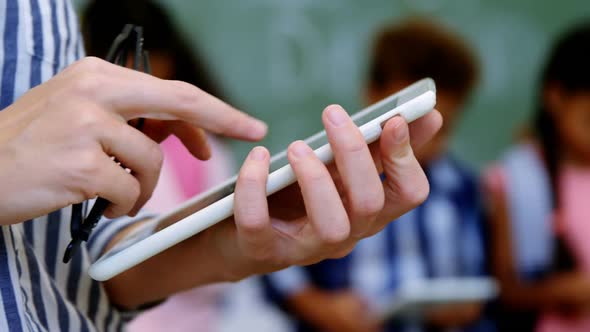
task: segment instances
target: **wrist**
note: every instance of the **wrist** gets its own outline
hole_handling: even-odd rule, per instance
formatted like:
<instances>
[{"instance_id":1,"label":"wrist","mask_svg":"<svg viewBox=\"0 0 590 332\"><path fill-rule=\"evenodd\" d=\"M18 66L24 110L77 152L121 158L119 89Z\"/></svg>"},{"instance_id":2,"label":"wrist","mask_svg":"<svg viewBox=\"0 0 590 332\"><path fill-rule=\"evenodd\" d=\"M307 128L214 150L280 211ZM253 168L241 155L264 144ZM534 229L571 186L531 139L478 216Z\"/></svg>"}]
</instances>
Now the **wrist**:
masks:
<instances>
[{"instance_id":1,"label":"wrist","mask_svg":"<svg viewBox=\"0 0 590 332\"><path fill-rule=\"evenodd\" d=\"M2 189L0 192L0 209L3 213L0 217L0 225L11 224L21 222L30 218L34 217L30 203L38 189L31 186L31 178L35 174L28 174L27 170L30 169L22 157L22 153L10 138L4 133L0 138L0 181Z\"/></svg>"},{"instance_id":2,"label":"wrist","mask_svg":"<svg viewBox=\"0 0 590 332\"><path fill-rule=\"evenodd\" d=\"M219 226L224 227L228 221L221 222L221 224L205 230L201 233L193 237L188 241L186 250L192 253L196 253L195 261L203 262L201 265L207 268L207 278L209 283L222 282L236 282L250 275L247 271L247 267L240 258L241 254L237 248L237 244L231 241L231 237L224 236L224 234L218 234L217 229Z\"/></svg>"},{"instance_id":3,"label":"wrist","mask_svg":"<svg viewBox=\"0 0 590 332\"><path fill-rule=\"evenodd\" d=\"M253 275L258 274L271 272L275 270L270 269L266 270L260 265L264 262L258 261L254 261L245 255L238 242L234 220L230 218L206 230L199 234L197 241L192 241L200 248L200 252L206 253L206 257L199 257L202 259L206 259L211 268L212 277L221 282L236 282Z\"/></svg>"},{"instance_id":4,"label":"wrist","mask_svg":"<svg viewBox=\"0 0 590 332\"><path fill-rule=\"evenodd\" d=\"M199 234L170 248L127 271L105 282L104 286L111 301L122 308L131 309L150 303L161 300L175 293L208 284L225 281L222 277L222 268L218 258L207 244L207 237ZM151 290L146 293L146 289Z\"/></svg>"}]
</instances>

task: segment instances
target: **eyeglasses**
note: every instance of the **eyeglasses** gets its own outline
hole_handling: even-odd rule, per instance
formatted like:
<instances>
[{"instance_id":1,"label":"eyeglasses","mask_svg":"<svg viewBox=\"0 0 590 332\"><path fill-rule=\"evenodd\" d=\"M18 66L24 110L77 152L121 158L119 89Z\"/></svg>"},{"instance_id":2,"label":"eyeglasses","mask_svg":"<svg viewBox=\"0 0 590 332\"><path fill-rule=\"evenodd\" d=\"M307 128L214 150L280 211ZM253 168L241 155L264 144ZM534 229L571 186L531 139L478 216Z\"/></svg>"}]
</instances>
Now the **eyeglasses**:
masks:
<instances>
[{"instance_id":1,"label":"eyeglasses","mask_svg":"<svg viewBox=\"0 0 590 332\"><path fill-rule=\"evenodd\" d=\"M110 62L127 68L129 54L133 51L132 68L136 70L151 74L148 52L143 49L143 27L127 24L113 42L105 59ZM89 202L76 203L72 207L70 226L71 240L65 251L63 258L63 263L68 263L76 253L81 245L82 241L87 241L93 229L101 219L110 202L104 198L98 197L95 202L89 214L86 214ZM141 131L145 122L143 118L129 121L129 124ZM115 159L114 161L118 163L121 167L125 168L122 164Z\"/></svg>"}]
</instances>

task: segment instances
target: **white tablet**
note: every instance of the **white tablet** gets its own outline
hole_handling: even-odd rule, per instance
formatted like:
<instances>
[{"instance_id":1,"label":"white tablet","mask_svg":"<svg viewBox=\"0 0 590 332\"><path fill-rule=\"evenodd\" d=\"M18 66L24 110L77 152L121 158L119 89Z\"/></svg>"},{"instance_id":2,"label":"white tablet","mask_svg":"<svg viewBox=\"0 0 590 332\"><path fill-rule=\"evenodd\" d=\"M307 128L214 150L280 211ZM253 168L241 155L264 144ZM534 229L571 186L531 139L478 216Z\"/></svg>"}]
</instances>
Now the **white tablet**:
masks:
<instances>
[{"instance_id":1,"label":"white tablet","mask_svg":"<svg viewBox=\"0 0 590 332\"><path fill-rule=\"evenodd\" d=\"M382 321L386 321L397 318L412 317L420 316L430 310L434 309L438 306L466 303L481 302L486 302L493 299L497 296L499 291L497 283L493 278L485 277L460 277L458 278L443 278L416 280L404 283L398 290L391 295L391 300L382 307L377 309L377 316Z\"/></svg>"},{"instance_id":2,"label":"white tablet","mask_svg":"<svg viewBox=\"0 0 590 332\"><path fill-rule=\"evenodd\" d=\"M96 280L106 280L140 263L215 224L233 215L234 191L237 175L217 186L183 203L173 210L158 217L152 224L157 225L150 230L139 231L131 234L106 253L89 268L89 275ZM400 115L410 122L430 112L436 104L436 93L434 80L427 78L417 82L379 102L372 105L353 115L352 119L359 128L367 143L375 142L380 136L383 124L395 115ZM267 182L267 195L271 195L297 181L287 158L286 150L271 157L270 172ZM322 162L327 163L334 158L327 139L326 132L322 131L305 140Z\"/></svg>"}]
</instances>

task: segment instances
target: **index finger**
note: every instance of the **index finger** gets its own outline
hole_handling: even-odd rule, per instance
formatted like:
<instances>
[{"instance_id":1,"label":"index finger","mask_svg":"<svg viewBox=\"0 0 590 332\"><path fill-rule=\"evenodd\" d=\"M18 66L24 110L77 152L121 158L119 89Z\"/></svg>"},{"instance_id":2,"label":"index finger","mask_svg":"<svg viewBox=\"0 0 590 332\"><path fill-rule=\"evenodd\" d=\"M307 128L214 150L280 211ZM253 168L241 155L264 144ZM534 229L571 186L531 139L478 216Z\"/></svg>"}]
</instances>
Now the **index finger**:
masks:
<instances>
[{"instance_id":1,"label":"index finger","mask_svg":"<svg viewBox=\"0 0 590 332\"><path fill-rule=\"evenodd\" d=\"M140 72L108 63L103 61L99 66L98 72L108 76L96 91L92 91L98 102L115 112L127 120L139 117L166 120L181 120L215 133L229 137L248 140L259 140L265 136L267 128L266 124L234 108L221 100L186 82L165 80Z\"/></svg>"}]
</instances>

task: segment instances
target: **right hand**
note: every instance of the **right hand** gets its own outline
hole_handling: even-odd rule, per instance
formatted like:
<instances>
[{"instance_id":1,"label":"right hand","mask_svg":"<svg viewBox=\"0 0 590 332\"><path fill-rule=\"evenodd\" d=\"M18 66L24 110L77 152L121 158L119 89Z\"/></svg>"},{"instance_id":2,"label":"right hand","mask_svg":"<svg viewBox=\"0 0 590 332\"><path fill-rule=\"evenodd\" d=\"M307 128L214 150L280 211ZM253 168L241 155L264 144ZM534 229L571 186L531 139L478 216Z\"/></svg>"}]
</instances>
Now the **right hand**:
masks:
<instances>
[{"instance_id":1,"label":"right hand","mask_svg":"<svg viewBox=\"0 0 590 332\"><path fill-rule=\"evenodd\" d=\"M113 217L136 213L150 197L158 179L163 157L158 142L171 134L178 136L192 154L201 159L207 159L210 153L203 130L239 139L260 140L266 133L266 125L235 109L192 85L183 82L162 80L146 74L134 71L94 58L85 58L75 63L47 82L29 91L0 113L0 224L15 223L43 215L63 207L99 196L112 202L104 216ZM127 124L126 121L140 117L147 118L143 134ZM134 172L133 176L112 161L112 156Z\"/></svg>"}]
</instances>

